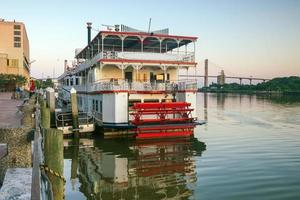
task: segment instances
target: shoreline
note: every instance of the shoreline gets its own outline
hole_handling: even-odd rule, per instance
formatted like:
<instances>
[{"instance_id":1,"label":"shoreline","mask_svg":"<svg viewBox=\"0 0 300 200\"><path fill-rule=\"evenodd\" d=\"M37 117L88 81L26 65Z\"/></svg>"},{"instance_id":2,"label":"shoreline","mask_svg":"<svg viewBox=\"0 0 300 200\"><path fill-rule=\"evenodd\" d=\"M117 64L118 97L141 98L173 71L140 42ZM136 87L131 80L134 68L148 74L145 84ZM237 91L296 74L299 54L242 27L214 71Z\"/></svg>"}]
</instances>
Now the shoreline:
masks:
<instances>
[{"instance_id":1,"label":"shoreline","mask_svg":"<svg viewBox=\"0 0 300 200\"><path fill-rule=\"evenodd\" d=\"M300 96L300 91L260 91L256 90L252 91L246 90L205 90L199 89L198 92L201 93L228 93L241 94L258 95L262 94L263 95L291 95Z\"/></svg>"}]
</instances>

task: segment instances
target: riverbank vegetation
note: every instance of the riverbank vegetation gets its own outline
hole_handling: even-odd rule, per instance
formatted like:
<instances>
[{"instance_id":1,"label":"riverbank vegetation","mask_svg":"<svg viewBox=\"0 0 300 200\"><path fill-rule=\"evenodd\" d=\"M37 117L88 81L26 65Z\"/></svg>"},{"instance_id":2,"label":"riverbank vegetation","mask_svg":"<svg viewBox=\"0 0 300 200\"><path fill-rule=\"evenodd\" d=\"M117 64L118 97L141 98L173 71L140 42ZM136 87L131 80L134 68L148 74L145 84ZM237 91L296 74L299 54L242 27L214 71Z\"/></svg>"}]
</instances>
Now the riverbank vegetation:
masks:
<instances>
[{"instance_id":1,"label":"riverbank vegetation","mask_svg":"<svg viewBox=\"0 0 300 200\"><path fill-rule=\"evenodd\" d=\"M232 83L221 85L215 84L217 83L213 83L208 87L204 87L200 89L200 91L205 92L227 92L248 93L281 93L300 94L300 77L296 76L293 76L289 77L285 77L275 78L266 82L260 83L256 85L241 85L236 83Z\"/></svg>"}]
</instances>

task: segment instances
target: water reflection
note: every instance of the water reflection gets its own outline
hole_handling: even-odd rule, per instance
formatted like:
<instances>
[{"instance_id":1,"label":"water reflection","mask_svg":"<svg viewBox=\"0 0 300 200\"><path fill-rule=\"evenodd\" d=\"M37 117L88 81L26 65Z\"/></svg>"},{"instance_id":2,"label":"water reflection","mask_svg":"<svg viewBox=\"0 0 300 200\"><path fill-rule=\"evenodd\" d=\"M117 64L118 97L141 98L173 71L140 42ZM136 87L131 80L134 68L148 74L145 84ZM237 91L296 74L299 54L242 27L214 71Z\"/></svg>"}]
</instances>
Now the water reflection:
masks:
<instances>
[{"instance_id":1,"label":"water reflection","mask_svg":"<svg viewBox=\"0 0 300 200\"><path fill-rule=\"evenodd\" d=\"M138 141L125 139L111 140L96 138L81 140L80 148L76 145L65 147L65 159L71 157L72 161L71 168L71 179L75 178L76 171L74 163L78 163L78 170L79 190L89 199L157 199L170 198L187 199L194 193L191 188L191 184L197 181L195 161L195 156L200 156L205 149L205 144L199 141L195 138L184 138L157 140L148 140ZM85 148L83 142L87 145Z\"/></svg>"}]
</instances>

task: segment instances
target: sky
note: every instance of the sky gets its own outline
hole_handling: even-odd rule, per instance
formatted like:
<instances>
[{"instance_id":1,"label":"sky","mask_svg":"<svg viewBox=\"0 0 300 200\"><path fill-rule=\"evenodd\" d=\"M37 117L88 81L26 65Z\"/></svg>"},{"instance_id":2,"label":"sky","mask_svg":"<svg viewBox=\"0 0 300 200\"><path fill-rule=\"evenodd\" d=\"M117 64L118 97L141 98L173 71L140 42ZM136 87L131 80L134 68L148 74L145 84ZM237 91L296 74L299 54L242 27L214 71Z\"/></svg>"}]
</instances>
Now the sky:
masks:
<instances>
[{"instance_id":1,"label":"sky","mask_svg":"<svg viewBox=\"0 0 300 200\"><path fill-rule=\"evenodd\" d=\"M198 66L197 73L203 75L204 59L210 59L209 74L216 75L223 69L226 75L237 76L248 76L269 78L296 75L300 77L300 0L150 0L117 0L113 1L93 0L85 1L53 0L49 1L33 0L0 0L0 18L25 22L30 44L31 60L36 60L31 66L32 77L41 78L59 76L63 71L63 64L65 59L74 59L75 48L83 48L87 43L86 22L92 22L94 30L105 29L101 24L124 24L138 29L147 30L149 18L152 18L151 30L166 28L170 28L170 34L192 36L198 36L196 55ZM93 36L98 32L93 31Z\"/></svg>"}]
</instances>

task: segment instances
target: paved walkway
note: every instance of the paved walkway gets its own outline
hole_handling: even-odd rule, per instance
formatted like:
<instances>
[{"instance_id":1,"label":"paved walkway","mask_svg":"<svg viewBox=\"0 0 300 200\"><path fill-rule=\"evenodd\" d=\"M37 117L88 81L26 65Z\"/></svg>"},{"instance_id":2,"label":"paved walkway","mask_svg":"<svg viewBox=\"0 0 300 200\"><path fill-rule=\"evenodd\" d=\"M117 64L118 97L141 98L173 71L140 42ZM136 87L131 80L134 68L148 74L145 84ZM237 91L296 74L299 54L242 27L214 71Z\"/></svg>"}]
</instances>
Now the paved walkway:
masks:
<instances>
[{"instance_id":1,"label":"paved walkway","mask_svg":"<svg viewBox=\"0 0 300 200\"><path fill-rule=\"evenodd\" d=\"M17 105L22 105L23 101L24 100L17 100L11 99L12 93L8 92L2 93L4 92L0 92L0 128L7 128L20 127L21 125L22 113L18 111Z\"/></svg>"},{"instance_id":2,"label":"paved walkway","mask_svg":"<svg viewBox=\"0 0 300 200\"><path fill-rule=\"evenodd\" d=\"M31 182L32 168L11 168L7 170L2 188L0 190L0 199L3 200L30 200L31 198Z\"/></svg>"}]
</instances>

